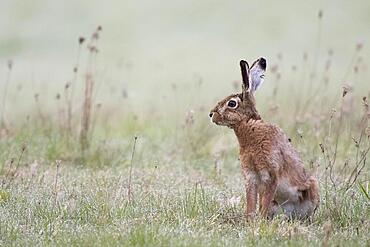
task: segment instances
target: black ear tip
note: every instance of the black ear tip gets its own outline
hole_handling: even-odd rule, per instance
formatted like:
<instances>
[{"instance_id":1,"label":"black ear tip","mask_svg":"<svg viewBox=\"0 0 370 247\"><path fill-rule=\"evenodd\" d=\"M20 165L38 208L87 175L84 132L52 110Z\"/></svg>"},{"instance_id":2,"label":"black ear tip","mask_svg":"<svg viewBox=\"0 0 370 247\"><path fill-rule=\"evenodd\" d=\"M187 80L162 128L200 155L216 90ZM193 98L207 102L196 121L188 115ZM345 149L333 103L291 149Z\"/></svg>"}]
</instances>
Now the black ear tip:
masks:
<instances>
[{"instance_id":1,"label":"black ear tip","mask_svg":"<svg viewBox=\"0 0 370 247\"><path fill-rule=\"evenodd\" d=\"M240 64L239 62L241 68L244 69L248 69L249 71L249 66L248 62L244 60L240 60Z\"/></svg>"},{"instance_id":2,"label":"black ear tip","mask_svg":"<svg viewBox=\"0 0 370 247\"><path fill-rule=\"evenodd\" d=\"M259 63L262 68L262 69L266 69L267 65L266 59L262 57L259 59Z\"/></svg>"}]
</instances>

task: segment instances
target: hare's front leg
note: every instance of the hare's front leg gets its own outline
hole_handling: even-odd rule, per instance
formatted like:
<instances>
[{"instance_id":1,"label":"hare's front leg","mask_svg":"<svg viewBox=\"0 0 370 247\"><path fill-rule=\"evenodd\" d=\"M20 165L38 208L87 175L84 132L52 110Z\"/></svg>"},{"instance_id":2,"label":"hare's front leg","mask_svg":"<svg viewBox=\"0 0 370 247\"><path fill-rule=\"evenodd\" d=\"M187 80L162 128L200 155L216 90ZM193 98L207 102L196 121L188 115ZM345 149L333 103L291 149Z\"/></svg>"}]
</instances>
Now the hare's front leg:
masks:
<instances>
[{"instance_id":1,"label":"hare's front leg","mask_svg":"<svg viewBox=\"0 0 370 247\"><path fill-rule=\"evenodd\" d=\"M247 218L252 218L255 216L257 200L257 174L253 171L247 169L243 169L243 173L245 178L246 200L247 200L246 214Z\"/></svg>"},{"instance_id":2,"label":"hare's front leg","mask_svg":"<svg viewBox=\"0 0 370 247\"><path fill-rule=\"evenodd\" d=\"M273 200L274 200L275 195L277 187L277 180L275 176L271 176L268 171L260 171L260 176L262 184L262 188L263 188L260 194L260 212L263 217L266 217L268 213Z\"/></svg>"}]
</instances>

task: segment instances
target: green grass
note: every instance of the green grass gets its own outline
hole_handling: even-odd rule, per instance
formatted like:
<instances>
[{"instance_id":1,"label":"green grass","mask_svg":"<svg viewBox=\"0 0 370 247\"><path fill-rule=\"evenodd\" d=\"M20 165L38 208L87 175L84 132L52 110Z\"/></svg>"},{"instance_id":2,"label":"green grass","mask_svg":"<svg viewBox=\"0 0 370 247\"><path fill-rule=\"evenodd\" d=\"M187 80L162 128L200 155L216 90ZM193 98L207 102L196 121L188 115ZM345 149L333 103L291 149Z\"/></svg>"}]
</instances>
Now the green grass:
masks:
<instances>
[{"instance_id":1,"label":"green grass","mask_svg":"<svg viewBox=\"0 0 370 247\"><path fill-rule=\"evenodd\" d=\"M368 200L355 185L349 196L344 193L337 193L338 198L351 196L351 200L345 200L345 205L336 205L331 202L326 206L325 198L319 210L311 222L289 221L279 218L269 221L257 220L253 222L246 222L243 217L244 198L238 205L230 205L226 202L233 196L243 196L242 180L234 167L236 174L223 177L223 184L205 171L190 171L186 166L179 164L161 164L156 167L136 168L134 174L133 198L129 202L127 196L127 168L108 168L97 171L67 167L62 167L58 183L58 193L53 193L55 172L52 167L38 171L38 175L32 176L30 170L25 168L22 181L17 181L7 190L8 196L1 201L1 245L92 245L96 246L103 245L146 246L150 245L181 246L221 246L226 245L235 246L256 244L262 246L293 246L298 244L306 246L316 246L322 243L325 233L322 225L330 223L331 227L328 234L330 245L346 246L350 245L365 246L370 242L367 233L369 226L368 216L369 212Z\"/></svg>"},{"instance_id":2,"label":"green grass","mask_svg":"<svg viewBox=\"0 0 370 247\"><path fill-rule=\"evenodd\" d=\"M367 233L370 225L368 166L363 170L355 184L345 191L345 180L352 169L357 148L350 144L351 140L342 140L339 147L348 146L346 153L340 152L340 162L347 160L349 169L335 172L336 188L330 183L326 184L325 162L319 147L312 150L312 146L316 144L309 133L301 140L293 140L307 160L313 160L310 170L315 172L319 178L322 198L320 208L310 222L290 221L281 217L270 221L257 219L253 222L246 222L243 215L245 204L243 180L237 158L237 147L231 131L220 129L200 120L191 125L186 125L178 129L162 128L152 129L151 124L137 123L140 133L133 162L132 199L128 198L128 176L134 135L139 132L134 128L130 132L122 125L123 131L113 139L100 140L97 136L88 151L81 155L78 142L72 139L69 144L57 128L49 130L47 135L42 129L24 129L13 136L2 140L2 185L0 200L0 240L2 245L72 245L99 246L103 245L138 246L241 246L248 245L271 246L317 246L323 243L335 246L367 246L370 240ZM61 159L62 163L57 175L56 159ZM11 174L19 159L20 161L15 177ZM21 158L22 142L26 142L26 148ZM13 169L9 167L9 158L14 158ZM216 170L215 163L218 158L219 165ZM239 196L240 202L232 203ZM331 138L327 138L327 144L331 143ZM348 120L355 121L356 117ZM31 138L28 133L33 133Z\"/></svg>"}]
</instances>

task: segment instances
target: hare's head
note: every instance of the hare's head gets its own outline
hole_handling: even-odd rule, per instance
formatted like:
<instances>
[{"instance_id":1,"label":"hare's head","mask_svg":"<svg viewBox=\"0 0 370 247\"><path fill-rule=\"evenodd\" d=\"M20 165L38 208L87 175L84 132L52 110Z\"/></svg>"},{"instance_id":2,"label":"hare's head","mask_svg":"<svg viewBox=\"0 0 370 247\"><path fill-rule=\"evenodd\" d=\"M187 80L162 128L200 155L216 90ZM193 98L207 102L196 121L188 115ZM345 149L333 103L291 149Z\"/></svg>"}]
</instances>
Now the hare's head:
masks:
<instances>
[{"instance_id":1,"label":"hare's head","mask_svg":"<svg viewBox=\"0 0 370 247\"><path fill-rule=\"evenodd\" d=\"M246 61L242 60L240 62L241 72L243 81L242 84L242 93L236 94L231 95L220 101L211 111L209 115L211 119L215 124L220 125L226 126L231 128L235 128L242 121L252 119L261 119L257 111L255 106L254 93L262 83L264 78L264 74L266 70L266 59L262 58L258 58L250 68Z\"/></svg>"}]
</instances>

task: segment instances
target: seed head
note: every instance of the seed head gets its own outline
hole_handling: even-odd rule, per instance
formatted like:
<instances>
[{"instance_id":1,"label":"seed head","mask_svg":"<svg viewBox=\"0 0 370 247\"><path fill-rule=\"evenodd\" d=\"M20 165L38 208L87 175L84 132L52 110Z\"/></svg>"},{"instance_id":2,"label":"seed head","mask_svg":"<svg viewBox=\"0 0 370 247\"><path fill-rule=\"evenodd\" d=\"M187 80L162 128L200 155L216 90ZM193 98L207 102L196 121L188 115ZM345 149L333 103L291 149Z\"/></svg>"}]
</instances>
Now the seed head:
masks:
<instances>
[{"instance_id":1,"label":"seed head","mask_svg":"<svg viewBox=\"0 0 370 247\"><path fill-rule=\"evenodd\" d=\"M308 54L309 53L305 52L303 54L303 60L306 61L308 60Z\"/></svg>"},{"instance_id":2,"label":"seed head","mask_svg":"<svg viewBox=\"0 0 370 247\"><path fill-rule=\"evenodd\" d=\"M56 163L57 168L59 168L61 165L62 160L61 162L61 160L57 160L55 161Z\"/></svg>"},{"instance_id":3,"label":"seed head","mask_svg":"<svg viewBox=\"0 0 370 247\"><path fill-rule=\"evenodd\" d=\"M358 66L354 66L354 73L357 74L359 69Z\"/></svg>"},{"instance_id":4,"label":"seed head","mask_svg":"<svg viewBox=\"0 0 370 247\"><path fill-rule=\"evenodd\" d=\"M92 53L98 53L98 49L94 46L93 45L89 45L88 48L88 50Z\"/></svg>"},{"instance_id":5,"label":"seed head","mask_svg":"<svg viewBox=\"0 0 370 247\"><path fill-rule=\"evenodd\" d=\"M368 117L369 118L370 118L370 114L369 105L367 99L367 97L363 97L362 101L363 101L364 110Z\"/></svg>"},{"instance_id":6,"label":"seed head","mask_svg":"<svg viewBox=\"0 0 370 247\"><path fill-rule=\"evenodd\" d=\"M323 16L323 11L321 10L320 9L318 13L318 17L320 20Z\"/></svg>"},{"instance_id":7,"label":"seed head","mask_svg":"<svg viewBox=\"0 0 370 247\"><path fill-rule=\"evenodd\" d=\"M342 93L342 97L345 97L350 90L350 87L348 86L343 86L342 89L343 89Z\"/></svg>"},{"instance_id":8,"label":"seed head","mask_svg":"<svg viewBox=\"0 0 370 247\"><path fill-rule=\"evenodd\" d=\"M356 51L360 51L363 47L363 43L362 42L358 42L360 43L357 43L356 47Z\"/></svg>"},{"instance_id":9,"label":"seed head","mask_svg":"<svg viewBox=\"0 0 370 247\"><path fill-rule=\"evenodd\" d=\"M80 38L79 36L79 40L78 40L80 45L84 43L85 39L85 38L81 36Z\"/></svg>"},{"instance_id":10,"label":"seed head","mask_svg":"<svg viewBox=\"0 0 370 247\"><path fill-rule=\"evenodd\" d=\"M98 31L94 32L92 35L92 39L98 40L99 39L99 35Z\"/></svg>"},{"instance_id":11,"label":"seed head","mask_svg":"<svg viewBox=\"0 0 370 247\"><path fill-rule=\"evenodd\" d=\"M367 106L368 106L367 98L365 95L362 99L364 105Z\"/></svg>"},{"instance_id":12,"label":"seed head","mask_svg":"<svg viewBox=\"0 0 370 247\"><path fill-rule=\"evenodd\" d=\"M271 67L271 71L272 73L276 73L278 69L278 65L276 64Z\"/></svg>"},{"instance_id":13,"label":"seed head","mask_svg":"<svg viewBox=\"0 0 370 247\"><path fill-rule=\"evenodd\" d=\"M325 151L324 147L322 143L319 144L319 145L322 152L323 153L325 153Z\"/></svg>"},{"instance_id":14,"label":"seed head","mask_svg":"<svg viewBox=\"0 0 370 247\"><path fill-rule=\"evenodd\" d=\"M7 66L9 70L11 70L13 66L13 61L12 60L8 60L7 62Z\"/></svg>"},{"instance_id":15,"label":"seed head","mask_svg":"<svg viewBox=\"0 0 370 247\"><path fill-rule=\"evenodd\" d=\"M359 147L359 141L354 138L356 137L352 137L353 142L354 142L356 147Z\"/></svg>"}]
</instances>

